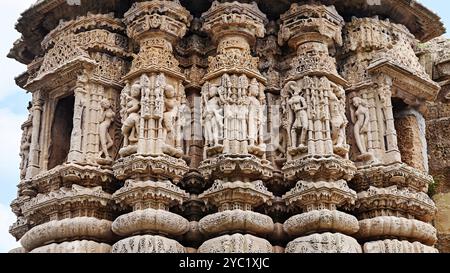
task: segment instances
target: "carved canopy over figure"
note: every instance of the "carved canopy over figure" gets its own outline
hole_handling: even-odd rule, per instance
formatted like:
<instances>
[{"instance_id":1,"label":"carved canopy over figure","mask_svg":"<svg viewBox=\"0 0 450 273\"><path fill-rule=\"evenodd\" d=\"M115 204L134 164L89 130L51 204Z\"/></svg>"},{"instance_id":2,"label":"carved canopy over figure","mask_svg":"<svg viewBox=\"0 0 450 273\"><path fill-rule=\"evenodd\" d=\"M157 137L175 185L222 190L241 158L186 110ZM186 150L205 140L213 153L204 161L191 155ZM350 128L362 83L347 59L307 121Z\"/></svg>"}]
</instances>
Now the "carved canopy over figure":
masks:
<instances>
[{"instance_id":1,"label":"carved canopy over figure","mask_svg":"<svg viewBox=\"0 0 450 273\"><path fill-rule=\"evenodd\" d=\"M102 108L103 112L100 121L99 127L100 145L100 158L104 157L105 161L113 161L109 153L109 150L114 144L113 140L109 132L109 129L111 126L115 116L115 112L112 109L111 102L107 99L103 99L100 104Z\"/></svg>"},{"instance_id":2,"label":"carved canopy over figure","mask_svg":"<svg viewBox=\"0 0 450 273\"><path fill-rule=\"evenodd\" d=\"M290 144L292 148L298 148L306 146L308 127L308 121L307 104L303 93L301 88L297 82L292 81L287 83L285 87L285 92L291 95L287 102L288 125L287 129L290 136Z\"/></svg>"}]
</instances>

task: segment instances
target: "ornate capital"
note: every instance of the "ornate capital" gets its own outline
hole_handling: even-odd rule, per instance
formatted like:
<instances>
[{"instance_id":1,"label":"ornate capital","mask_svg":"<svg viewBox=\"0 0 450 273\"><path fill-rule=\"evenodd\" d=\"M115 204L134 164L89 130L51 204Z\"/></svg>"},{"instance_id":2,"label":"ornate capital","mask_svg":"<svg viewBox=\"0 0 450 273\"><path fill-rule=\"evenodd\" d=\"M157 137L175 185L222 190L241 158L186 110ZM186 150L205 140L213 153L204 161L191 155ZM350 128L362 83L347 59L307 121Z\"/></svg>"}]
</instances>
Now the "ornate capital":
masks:
<instances>
[{"instance_id":1,"label":"ornate capital","mask_svg":"<svg viewBox=\"0 0 450 273\"><path fill-rule=\"evenodd\" d=\"M163 34L167 39L175 40L184 36L192 18L188 10L181 6L178 0L172 1L168 1L152 0L154 1L138 2L134 3L131 9L126 12L124 21L127 26L127 32L129 36L136 40L140 40L151 33L152 35L159 34Z\"/></svg>"},{"instance_id":2,"label":"ornate capital","mask_svg":"<svg viewBox=\"0 0 450 273\"><path fill-rule=\"evenodd\" d=\"M296 47L306 41L311 41L315 40L319 42L325 42L329 44L334 43L341 45L342 43L341 31L344 24L344 20L337 12L334 6L314 5L307 4L305 5L301 5L294 3L286 13L280 16L282 23L280 27L279 38L279 43L283 44L287 41L291 47Z\"/></svg>"},{"instance_id":3,"label":"ornate capital","mask_svg":"<svg viewBox=\"0 0 450 273\"><path fill-rule=\"evenodd\" d=\"M262 38L265 34L265 25L267 22L267 18L265 14L261 12L255 2L250 4L240 3L236 1L232 2L218 3L220 2L215 1L210 9L201 15L205 21L203 26L203 30L211 34L215 40L217 40L224 36L236 34L245 36L251 44L254 42L256 37Z\"/></svg>"}]
</instances>

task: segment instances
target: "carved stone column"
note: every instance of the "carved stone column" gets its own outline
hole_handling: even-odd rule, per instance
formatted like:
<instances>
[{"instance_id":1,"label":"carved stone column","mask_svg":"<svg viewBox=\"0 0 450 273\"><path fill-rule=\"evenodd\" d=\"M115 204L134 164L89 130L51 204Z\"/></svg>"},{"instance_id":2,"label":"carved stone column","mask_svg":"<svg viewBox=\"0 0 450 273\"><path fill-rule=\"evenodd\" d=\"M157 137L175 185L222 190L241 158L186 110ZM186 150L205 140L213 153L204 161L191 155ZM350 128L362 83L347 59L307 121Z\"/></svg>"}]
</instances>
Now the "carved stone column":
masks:
<instances>
[{"instance_id":1,"label":"carved stone column","mask_svg":"<svg viewBox=\"0 0 450 273\"><path fill-rule=\"evenodd\" d=\"M29 160L28 166L25 178L30 179L38 173L40 169L40 140L41 118L43 107L44 101L42 97L42 91L38 91L33 93L32 106L32 114L33 118L32 123L33 124L32 131L32 135L30 147Z\"/></svg>"},{"instance_id":2,"label":"carved stone column","mask_svg":"<svg viewBox=\"0 0 450 273\"><path fill-rule=\"evenodd\" d=\"M431 223L436 209L434 204L427 194L428 186L433 180L424 167L424 157L420 149L425 147L425 139L415 138L425 131L417 122L420 115L415 109L421 110L425 101L434 98L440 88L430 78L414 53L413 46L415 39L405 26L376 18L353 18L351 22L347 23L344 30L344 45L341 57L343 61L341 69L343 74L349 81L348 94L348 106L352 121L350 131L353 137L351 158L355 160L358 170L350 185L358 192L358 197L354 210L359 220L360 228L355 237L364 242L363 251L368 253L437 252L432 246L436 243L436 230ZM415 149L417 153L412 155Z\"/></svg>"},{"instance_id":3,"label":"carved stone column","mask_svg":"<svg viewBox=\"0 0 450 273\"><path fill-rule=\"evenodd\" d=\"M266 79L258 72L258 58L251 56L251 49L254 45L256 37L264 37L266 17L258 8L256 4L233 3L220 3L215 1L210 9L202 15L204 19L203 30L208 32L217 45L217 55L209 58L209 67L204 79L202 94L202 116L205 141L204 160L198 168L207 181L214 181L213 186L198 197L216 206L219 212L207 216L199 221L200 232L209 237L223 235L204 242L197 251L202 252L242 252L246 253L261 252L272 252L272 245L266 240L258 237L272 233L274 227L272 218L252 211L257 207L265 203L270 203L273 196L265 187L262 180L268 180L272 175L272 167L265 157L266 148L263 138L264 112L266 107L265 102L264 86Z\"/></svg>"},{"instance_id":4,"label":"carved stone column","mask_svg":"<svg viewBox=\"0 0 450 273\"><path fill-rule=\"evenodd\" d=\"M128 237L117 242L113 247L112 252L185 252L185 248L173 238L185 234L189 229L189 222L184 218L168 210L173 206L182 203L189 195L176 185L188 170L188 166L182 158L183 152L181 144L181 114L186 98L183 83L185 79L173 54L173 48L175 41L184 36L192 18L189 12L176 1L160 1L159 0L135 3L125 14L125 21L129 37L135 40L140 49L134 58L130 71L124 78L126 85L121 95L122 132L124 136L124 144L120 152L121 157L114 166L115 175L118 179L125 180L125 186L112 196L123 208L133 211L116 218L111 229L119 236Z\"/></svg>"},{"instance_id":5,"label":"carved stone column","mask_svg":"<svg viewBox=\"0 0 450 273\"><path fill-rule=\"evenodd\" d=\"M82 143L83 131L83 113L85 109L86 105L86 100L87 90L86 92L87 76L85 75L80 75L77 80L76 86L74 92L75 99L74 106L73 127L71 136L70 151L68 157L68 162L81 162L84 160L83 155Z\"/></svg>"},{"instance_id":6,"label":"carved stone column","mask_svg":"<svg viewBox=\"0 0 450 273\"><path fill-rule=\"evenodd\" d=\"M279 43L288 42L289 46L297 51L297 56L291 61L291 69L285 78L282 94L283 99L284 125L288 135L287 161L283 168L286 180L297 181L296 186L282 197L288 205L296 208L299 213L284 222L284 229L294 240L287 245L285 251L289 253L304 252L361 252L361 247L352 236L360 229L356 217L343 212L356 202L356 193L348 187L347 183L353 176L356 170L354 164L348 160L349 147L346 142L345 92L343 87L347 82L337 74L336 61L332 55L336 46L342 44L341 32L344 21L333 6L293 4L287 12L281 16L282 24L280 28Z\"/></svg>"}]
</instances>

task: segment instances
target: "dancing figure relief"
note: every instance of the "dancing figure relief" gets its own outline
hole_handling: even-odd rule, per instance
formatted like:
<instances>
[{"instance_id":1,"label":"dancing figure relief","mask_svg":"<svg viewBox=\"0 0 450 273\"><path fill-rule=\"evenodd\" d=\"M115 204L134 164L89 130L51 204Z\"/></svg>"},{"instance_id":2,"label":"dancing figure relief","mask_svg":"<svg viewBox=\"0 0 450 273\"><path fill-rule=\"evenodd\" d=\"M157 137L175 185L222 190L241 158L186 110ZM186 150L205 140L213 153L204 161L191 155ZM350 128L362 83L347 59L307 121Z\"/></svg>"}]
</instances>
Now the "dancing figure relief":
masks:
<instances>
[{"instance_id":1,"label":"dancing figure relief","mask_svg":"<svg viewBox=\"0 0 450 273\"><path fill-rule=\"evenodd\" d=\"M122 131L123 136L124 134L124 147L136 144L138 140L139 128L139 123L140 117L139 112L141 108L141 102L140 104L141 94L141 88L140 84L136 83L131 86L129 90L130 94L127 92L123 92L123 98L125 101L126 109L125 114L125 118L123 122Z\"/></svg>"}]
</instances>

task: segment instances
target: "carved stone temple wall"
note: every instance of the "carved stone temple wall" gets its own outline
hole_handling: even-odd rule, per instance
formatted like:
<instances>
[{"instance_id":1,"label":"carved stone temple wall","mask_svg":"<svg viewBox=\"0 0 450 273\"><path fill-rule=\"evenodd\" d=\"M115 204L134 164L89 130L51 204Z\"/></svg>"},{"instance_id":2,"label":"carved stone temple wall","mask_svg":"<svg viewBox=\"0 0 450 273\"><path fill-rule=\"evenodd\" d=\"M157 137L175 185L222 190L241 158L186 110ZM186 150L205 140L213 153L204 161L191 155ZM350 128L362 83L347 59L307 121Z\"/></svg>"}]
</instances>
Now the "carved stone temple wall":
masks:
<instances>
[{"instance_id":1,"label":"carved stone temple wall","mask_svg":"<svg viewBox=\"0 0 450 273\"><path fill-rule=\"evenodd\" d=\"M10 206L18 218L9 231L23 246L11 252L185 253L419 253L449 251L450 232L448 187L450 154L448 136L450 65L450 43L438 37L445 32L439 17L423 6L410 0L381 0L380 6L366 0L320 1L225 1L167 0L133 1L107 0L74 4L69 1L41 0L23 13L16 26L23 36L14 45L9 56L27 65L27 71L16 78L17 84L32 94L28 118L23 127L18 195Z\"/></svg>"}]
</instances>

